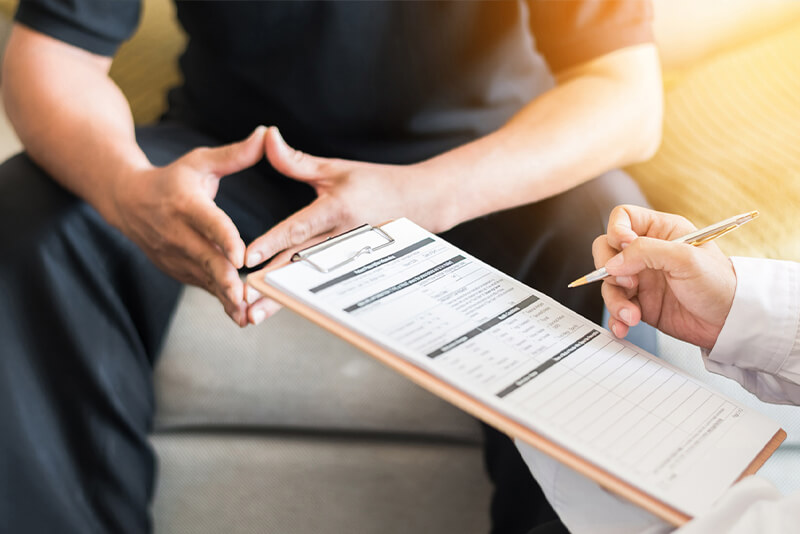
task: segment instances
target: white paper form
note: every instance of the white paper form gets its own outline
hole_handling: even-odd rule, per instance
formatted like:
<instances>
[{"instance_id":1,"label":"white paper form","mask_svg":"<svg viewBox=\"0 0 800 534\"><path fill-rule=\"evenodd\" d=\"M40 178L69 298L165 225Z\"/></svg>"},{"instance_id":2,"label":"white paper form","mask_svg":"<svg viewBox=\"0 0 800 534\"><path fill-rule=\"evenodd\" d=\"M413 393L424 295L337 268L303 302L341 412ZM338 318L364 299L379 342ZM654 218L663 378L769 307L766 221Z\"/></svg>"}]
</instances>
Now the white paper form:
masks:
<instances>
[{"instance_id":1,"label":"white paper form","mask_svg":"<svg viewBox=\"0 0 800 534\"><path fill-rule=\"evenodd\" d=\"M488 266L403 218L382 227L396 242L372 255L365 255L335 271L324 274L303 261L266 274L267 283L290 294L486 404L691 517L703 512L732 484L779 429L778 424L730 400L629 343L615 339L610 333L538 292Z\"/></svg>"}]
</instances>

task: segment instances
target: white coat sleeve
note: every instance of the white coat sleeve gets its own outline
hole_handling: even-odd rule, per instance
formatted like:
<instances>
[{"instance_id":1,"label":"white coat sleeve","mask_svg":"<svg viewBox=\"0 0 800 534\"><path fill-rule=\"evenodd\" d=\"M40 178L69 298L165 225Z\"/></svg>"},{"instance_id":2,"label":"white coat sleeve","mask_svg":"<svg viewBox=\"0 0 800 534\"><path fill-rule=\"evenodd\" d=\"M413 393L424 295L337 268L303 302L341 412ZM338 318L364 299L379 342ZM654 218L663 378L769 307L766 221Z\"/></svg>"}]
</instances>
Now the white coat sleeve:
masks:
<instances>
[{"instance_id":1,"label":"white coat sleeve","mask_svg":"<svg viewBox=\"0 0 800 534\"><path fill-rule=\"evenodd\" d=\"M705 366L710 371L734 379L765 402L784 404L800 404L800 264L794 262L748 258L731 258L737 277L737 285L732 307L712 352L703 354Z\"/></svg>"},{"instance_id":2,"label":"white coat sleeve","mask_svg":"<svg viewBox=\"0 0 800 534\"><path fill-rule=\"evenodd\" d=\"M786 534L800 531L800 491L785 497L769 482L756 476L750 476L728 490L709 512L688 523L674 533L677 534L751 534L762 533Z\"/></svg>"}]
</instances>

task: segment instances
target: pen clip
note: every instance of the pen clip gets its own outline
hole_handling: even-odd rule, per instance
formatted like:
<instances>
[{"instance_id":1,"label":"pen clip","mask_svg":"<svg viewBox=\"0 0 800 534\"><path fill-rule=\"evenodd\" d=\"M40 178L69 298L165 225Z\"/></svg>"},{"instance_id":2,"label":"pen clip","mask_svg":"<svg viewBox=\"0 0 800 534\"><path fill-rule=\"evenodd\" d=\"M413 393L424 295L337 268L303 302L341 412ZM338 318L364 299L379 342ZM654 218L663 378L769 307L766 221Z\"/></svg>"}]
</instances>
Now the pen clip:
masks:
<instances>
[{"instance_id":1,"label":"pen clip","mask_svg":"<svg viewBox=\"0 0 800 534\"><path fill-rule=\"evenodd\" d=\"M725 227L710 233L701 236L687 243L693 246L700 246L708 242L718 238L735 229L740 225L736 223L733 223Z\"/></svg>"}]
</instances>

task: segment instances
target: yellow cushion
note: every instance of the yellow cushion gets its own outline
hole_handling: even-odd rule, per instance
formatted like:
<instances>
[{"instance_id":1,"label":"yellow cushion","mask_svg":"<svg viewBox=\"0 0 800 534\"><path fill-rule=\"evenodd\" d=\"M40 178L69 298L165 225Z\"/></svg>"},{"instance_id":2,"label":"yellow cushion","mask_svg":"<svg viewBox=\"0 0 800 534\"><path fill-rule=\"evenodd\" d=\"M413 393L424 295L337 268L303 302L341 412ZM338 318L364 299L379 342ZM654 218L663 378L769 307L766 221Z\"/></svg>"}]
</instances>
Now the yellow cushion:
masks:
<instances>
[{"instance_id":1,"label":"yellow cushion","mask_svg":"<svg viewBox=\"0 0 800 534\"><path fill-rule=\"evenodd\" d=\"M800 20L779 31L706 60L681 72L679 78L672 77L665 95L665 116L662 146L651 161L628 168L655 209L683 214L700 227L742 212L759 209L762 217L717 241L727 254L800 260L800 63Z\"/></svg>"},{"instance_id":2,"label":"yellow cushion","mask_svg":"<svg viewBox=\"0 0 800 534\"><path fill-rule=\"evenodd\" d=\"M155 121L166 108L166 91L180 83L181 79L177 64L177 58L185 46L186 37L176 20L173 3L165 0L144 0L141 23L131 40L122 45L112 64L110 75L120 87L130 103L134 119L137 124L145 124Z\"/></svg>"}]
</instances>

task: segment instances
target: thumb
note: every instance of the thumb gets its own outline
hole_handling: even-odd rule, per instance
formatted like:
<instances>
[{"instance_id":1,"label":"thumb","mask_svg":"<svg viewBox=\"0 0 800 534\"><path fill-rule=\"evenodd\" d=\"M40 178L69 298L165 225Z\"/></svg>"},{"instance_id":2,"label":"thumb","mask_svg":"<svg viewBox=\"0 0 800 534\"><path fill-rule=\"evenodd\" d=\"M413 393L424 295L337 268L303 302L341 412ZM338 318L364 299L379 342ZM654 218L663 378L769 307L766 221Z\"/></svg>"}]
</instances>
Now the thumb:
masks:
<instances>
[{"instance_id":1,"label":"thumb","mask_svg":"<svg viewBox=\"0 0 800 534\"><path fill-rule=\"evenodd\" d=\"M624 250L609 260L605 266L609 274L615 276L629 276L637 274L646 269L661 271L674 276L695 271L698 267L697 260L698 249L685 243L679 243L658 239L643 237L638 237Z\"/></svg>"},{"instance_id":2,"label":"thumb","mask_svg":"<svg viewBox=\"0 0 800 534\"><path fill-rule=\"evenodd\" d=\"M247 138L241 141L218 147L196 149L194 152L199 164L205 171L210 172L220 177L238 172L253 166L264 157L264 137L267 131L266 126L258 126Z\"/></svg>"},{"instance_id":3,"label":"thumb","mask_svg":"<svg viewBox=\"0 0 800 534\"><path fill-rule=\"evenodd\" d=\"M312 181L325 177L330 173L332 164L338 160L313 156L293 148L284 140L277 127L269 127L264 140L266 157L272 166L283 175L302 181Z\"/></svg>"}]
</instances>

